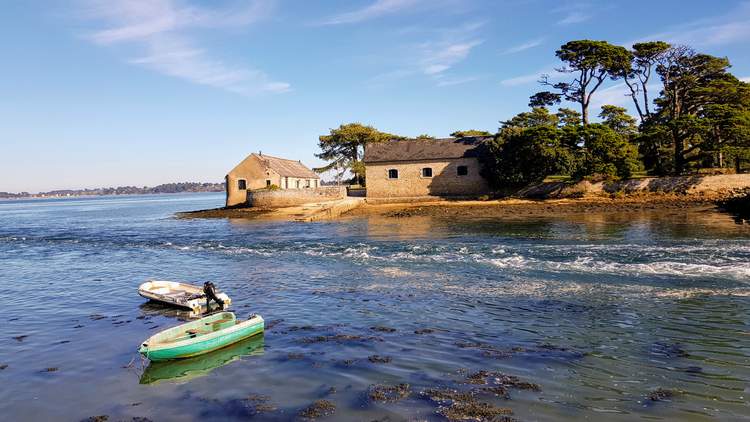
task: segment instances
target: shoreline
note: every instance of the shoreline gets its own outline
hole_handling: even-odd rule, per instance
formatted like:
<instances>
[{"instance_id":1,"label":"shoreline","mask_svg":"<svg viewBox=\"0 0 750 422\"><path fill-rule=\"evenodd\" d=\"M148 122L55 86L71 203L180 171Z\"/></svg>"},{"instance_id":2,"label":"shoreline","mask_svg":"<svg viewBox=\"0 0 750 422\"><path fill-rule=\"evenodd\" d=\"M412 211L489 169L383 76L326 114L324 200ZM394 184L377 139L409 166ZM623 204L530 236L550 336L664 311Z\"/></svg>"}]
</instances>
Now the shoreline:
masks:
<instances>
[{"instance_id":1,"label":"shoreline","mask_svg":"<svg viewBox=\"0 0 750 422\"><path fill-rule=\"evenodd\" d=\"M592 212L609 213L646 212L664 210L712 210L721 211L717 203L725 197L714 195L692 195L663 194L659 195L638 195L613 198L597 196L579 198L547 199L527 199L511 198L492 200L452 200L440 199L412 202L369 203L364 201L356 207L331 218L330 220L371 216L391 218L400 218L420 216L466 218L515 218L538 217L575 214L583 214ZM176 213L176 218L219 218L273 220L296 220L298 207L279 208L273 209L245 207L219 208Z\"/></svg>"}]
</instances>

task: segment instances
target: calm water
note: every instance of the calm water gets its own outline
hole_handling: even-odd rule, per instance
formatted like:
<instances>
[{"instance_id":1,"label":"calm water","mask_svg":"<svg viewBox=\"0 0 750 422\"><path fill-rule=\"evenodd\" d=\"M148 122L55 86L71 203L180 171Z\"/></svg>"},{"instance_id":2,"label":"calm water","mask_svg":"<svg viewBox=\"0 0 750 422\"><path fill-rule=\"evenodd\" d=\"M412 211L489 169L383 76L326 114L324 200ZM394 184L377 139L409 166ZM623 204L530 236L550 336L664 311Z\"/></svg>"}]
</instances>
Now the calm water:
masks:
<instances>
[{"instance_id":1,"label":"calm water","mask_svg":"<svg viewBox=\"0 0 750 422\"><path fill-rule=\"evenodd\" d=\"M371 218L318 223L267 223L221 219L180 221L171 216L177 211L221 206L223 195L199 195L0 202L0 366L0 420L77 420L96 415L109 415L111 421L143 416L152 420L292 419L314 400L324 398L338 406L330 420L441 420L437 405L418 393L428 388L444 387L463 391L484 386L466 383L466 376L480 370L503 372L540 385L541 392L509 388L509 399L478 392L477 400L512 409L518 420L630 420L635 419L750 420L750 229L714 212L661 212L624 215L596 214L565 218L460 222L418 217L399 219ZM272 325L263 336L197 360L159 366L143 363L135 351L142 339L191 316L148 304L136 294L137 285L148 278L194 281L213 280L235 300L231 309L241 317L257 311ZM410 383L412 395L394 403L371 402L367 393L372 384ZM651 402L646 396L657 387L676 391L670 401Z\"/></svg>"}]
</instances>

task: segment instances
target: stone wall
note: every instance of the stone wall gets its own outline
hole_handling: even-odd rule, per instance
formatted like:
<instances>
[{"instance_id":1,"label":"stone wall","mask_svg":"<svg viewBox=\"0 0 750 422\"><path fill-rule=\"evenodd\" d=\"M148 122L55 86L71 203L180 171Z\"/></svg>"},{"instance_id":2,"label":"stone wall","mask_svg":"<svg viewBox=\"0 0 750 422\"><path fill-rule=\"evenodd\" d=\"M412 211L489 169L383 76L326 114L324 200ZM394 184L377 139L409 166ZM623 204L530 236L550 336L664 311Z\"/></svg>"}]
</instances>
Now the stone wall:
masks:
<instances>
[{"instance_id":1,"label":"stone wall","mask_svg":"<svg viewBox=\"0 0 750 422\"><path fill-rule=\"evenodd\" d=\"M401 198L439 196L458 197L476 196L489 193L490 189L485 179L479 174L481 167L479 161L475 158L461 158L449 160L409 162L377 163L367 163L366 168L367 198ZM388 179L388 172L391 168L398 170L398 179ZM456 173L458 166L466 166L469 174L460 176ZM422 168L432 168L432 177L428 178L422 177Z\"/></svg>"},{"instance_id":2,"label":"stone wall","mask_svg":"<svg viewBox=\"0 0 750 422\"><path fill-rule=\"evenodd\" d=\"M706 196L708 197L729 195L735 192L750 188L750 174L731 174L727 175L695 175L668 177L654 177L607 182L594 182L582 181L574 183L560 182L551 182L541 183L515 192L513 196L532 198L571 198L597 196L624 195L653 195L668 194Z\"/></svg>"},{"instance_id":3,"label":"stone wall","mask_svg":"<svg viewBox=\"0 0 750 422\"><path fill-rule=\"evenodd\" d=\"M252 207L269 208L275 208L293 206L308 203L338 200L346 197L346 187L342 186L326 186L317 188L303 189L258 190L247 192L247 205Z\"/></svg>"}]
</instances>

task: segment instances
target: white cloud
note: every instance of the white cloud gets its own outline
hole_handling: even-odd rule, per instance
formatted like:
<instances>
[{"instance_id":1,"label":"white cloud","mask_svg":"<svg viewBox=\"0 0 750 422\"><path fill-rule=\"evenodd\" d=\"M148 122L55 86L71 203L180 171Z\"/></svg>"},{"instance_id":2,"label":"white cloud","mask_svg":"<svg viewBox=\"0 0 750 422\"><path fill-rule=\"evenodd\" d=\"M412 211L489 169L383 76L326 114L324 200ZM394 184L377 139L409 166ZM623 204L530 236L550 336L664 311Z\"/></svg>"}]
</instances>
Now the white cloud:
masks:
<instances>
[{"instance_id":1,"label":"white cloud","mask_svg":"<svg viewBox=\"0 0 750 422\"><path fill-rule=\"evenodd\" d=\"M739 79L744 82L750 83L750 76L746 76L748 77L743 77Z\"/></svg>"},{"instance_id":2,"label":"white cloud","mask_svg":"<svg viewBox=\"0 0 750 422\"><path fill-rule=\"evenodd\" d=\"M539 37L538 39L530 40L515 46L509 48L503 51L501 54L505 55L518 53L524 51L534 48L541 45L545 39Z\"/></svg>"},{"instance_id":3,"label":"white cloud","mask_svg":"<svg viewBox=\"0 0 750 422\"><path fill-rule=\"evenodd\" d=\"M581 23L591 19L592 15L588 14L578 11L571 11L562 19L557 22L558 24L563 25L568 25L572 24Z\"/></svg>"},{"instance_id":4,"label":"white cloud","mask_svg":"<svg viewBox=\"0 0 750 422\"><path fill-rule=\"evenodd\" d=\"M557 21L557 25L568 25L580 23L587 21L593 17L591 10L595 8L595 7L587 3L572 3L553 9L552 13L557 14L561 14L562 18ZM597 10L601 10L601 5L596 5Z\"/></svg>"},{"instance_id":5,"label":"white cloud","mask_svg":"<svg viewBox=\"0 0 750 422\"><path fill-rule=\"evenodd\" d=\"M376 0L375 2L361 9L336 15L320 23L326 25L332 25L356 23L372 19L402 11L410 8L421 2L421 0Z\"/></svg>"},{"instance_id":6,"label":"white cloud","mask_svg":"<svg viewBox=\"0 0 750 422\"><path fill-rule=\"evenodd\" d=\"M483 26L485 22L470 22L465 24L439 29L431 28L429 32L433 39L425 42L410 44L400 47L400 51L396 54L390 49L388 57L388 63L396 61L399 67L376 76L367 81L370 86L380 86L387 82L421 75L426 76L433 80L438 87L451 86L470 82L480 78L476 76L461 76L451 75L450 72L455 66L464 61L469 57L473 49L484 42L476 36L476 31ZM394 55L397 59L393 59Z\"/></svg>"},{"instance_id":7,"label":"white cloud","mask_svg":"<svg viewBox=\"0 0 750 422\"><path fill-rule=\"evenodd\" d=\"M91 33L87 38L99 45L129 44L145 52L138 57L129 59L129 63L145 67L163 74L179 78L194 83L209 86L244 95L249 95L264 92L277 93L289 91L289 83L275 81L259 70L229 65L218 59L212 58L209 52L199 47L189 33L190 28L217 28L248 25L267 16L274 2L259 0L237 3L232 7L220 10L207 9L189 5L178 0L88 0L82 16L100 22L105 28Z\"/></svg>"},{"instance_id":8,"label":"white cloud","mask_svg":"<svg viewBox=\"0 0 750 422\"><path fill-rule=\"evenodd\" d=\"M477 76L469 76L465 77L444 77L438 78L437 87L446 87L451 86L460 85L473 82L478 80L481 78Z\"/></svg>"},{"instance_id":9,"label":"white cloud","mask_svg":"<svg viewBox=\"0 0 750 422\"><path fill-rule=\"evenodd\" d=\"M424 74L431 75L442 74L453 66L467 58L473 48L482 43L482 40L471 40L464 42L448 42L426 43L421 46L422 53L422 57L420 61L420 66Z\"/></svg>"},{"instance_id":10,"label":"white cloud","mask_svg":"<svg viewBox=\"0 0 750 422\"><path fill-rule=\"evenodd\" d=\"M730 13L720 16L701 19L673 27L666 31L649 35L625 44L629 46L637 42L657 40L661 40L676 44L684 44L697 47L723 45L734 43L747 43L750 38L750 2L743 2Z\"/></svg>"}]
</instances>

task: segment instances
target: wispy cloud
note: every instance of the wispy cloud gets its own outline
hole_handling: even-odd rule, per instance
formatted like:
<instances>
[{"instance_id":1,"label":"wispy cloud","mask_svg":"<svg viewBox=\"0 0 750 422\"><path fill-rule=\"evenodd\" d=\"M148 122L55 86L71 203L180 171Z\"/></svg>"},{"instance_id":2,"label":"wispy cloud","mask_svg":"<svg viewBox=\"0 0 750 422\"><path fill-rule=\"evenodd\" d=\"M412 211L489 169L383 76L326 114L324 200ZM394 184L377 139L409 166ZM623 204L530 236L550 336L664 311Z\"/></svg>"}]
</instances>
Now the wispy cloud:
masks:
<instances>
[{"instance_id":1,"label":"wispy cloud","mask_svg":"<svg viewBox=\"0 0 750 422\"><path fill-rule=\"evenodd\" d=\"M245 26L264 18L269 14L273 5L272 1L257 0L242 2L221 10L202 8L175 0L88 0L83 3L82 16L101 24L104 28L89 34L87 38L98 45L111 46L118 44L132 45L142 51L141 56L126 60L130 63L148 68L163 74L179 78L194 83L209 86L244 95L250 95L264 92L279 93L289 91L289 83L274 81L260 70L229 65L218 59L213 58L209 52L199 47L189 31L196 28L222 28L234 26Z\"/></svg>"},{"instance_id":2,"label":"wispy cloud","mask_svg":"<svg viewBox=\"0 0 750 422\"><path fill-rule=\"evenodd\" d=\"M545 41L542 37L537 39L533 39L507 49L500 54L506 55L513 54L525 51L539 46Z\"/></svg>"},{"instance_id":3,"label":"wispy cloud","mask_svg":"<svg viewBox=\"0 0 750 422\"><path fill-rule=\"evenodd\" d=\"M360 22L407 10L419 4L423 0L375 0L374 2L363 8L356 10L339 14L324 20L319 24L326 25L350 24Z\"/></svg>"},{"instance_id":4,"label":"wispy cloud","mask_svg":"<svg viewBox=\"0 0 750 422\"><path fill-rule=\"evenodd\" d=\"M745 82L750 83L750 76L746 76L748 77L743 77L739 79L743 82Z\"/></svg>"},{"instance_id":5,"label":"wispy cloud","mask_svg":"<svg viewBox=\"0 0 750 422\"><path fill-rule=\"evenodd\" d=\"M381 85L386 82L420 75L431 78L437 86L444 87L467 83L478 80L479 76L457 76L448 74L454 67L468 58L474 48L482 44L483 40L477 36L477 31L483 26L485 22L470 22L435 32L432 40L407 45L401 47L402 52L398 54L400 67L371 78L368 84Z\"/></svg>"},{"instance_id":6,"label":"wispy cloud","mask_svg":"<svg viewBox=\"0 0 750 422\"><path fill-rule=\"evenodd\" d=\"M630 45L636 42L655 40L661 40L676 44L685 44L700 47L722 45L734 43L747 43L750 38L750 2L746 1L742 3L729 13L721 16L711 17L697 20L673 27L663 32L652 34L625 44Z\"/></svg>"},{"instance_id":7,"label":"wispy cloud","mask_svg":"<svg viewBox=\"0 0 750 422\"><path fill-rule=\"evenodd\" d=\"M580 23L587 21L593 17L593 15L590 11L592 10L592 6L586 3L572 3L561 7L553 9L551 13L560 14L563 16L557 22L558 25L568 25Z\"/></svg>"},{"instance_id":8,"label":"wispy cloud","mask_svg":"<svg viewBox=\"0 0 750 422\"><path fill-rule=\"evenodd\" d=\"M419 46L422 51L420 65L422 72L427 75L437 75L445 72L458 63L466 59L470 53L472 49L482 43L482 40L474 39L463 42L448 42L426 43Z\"/></svg>"}]
</instances>

